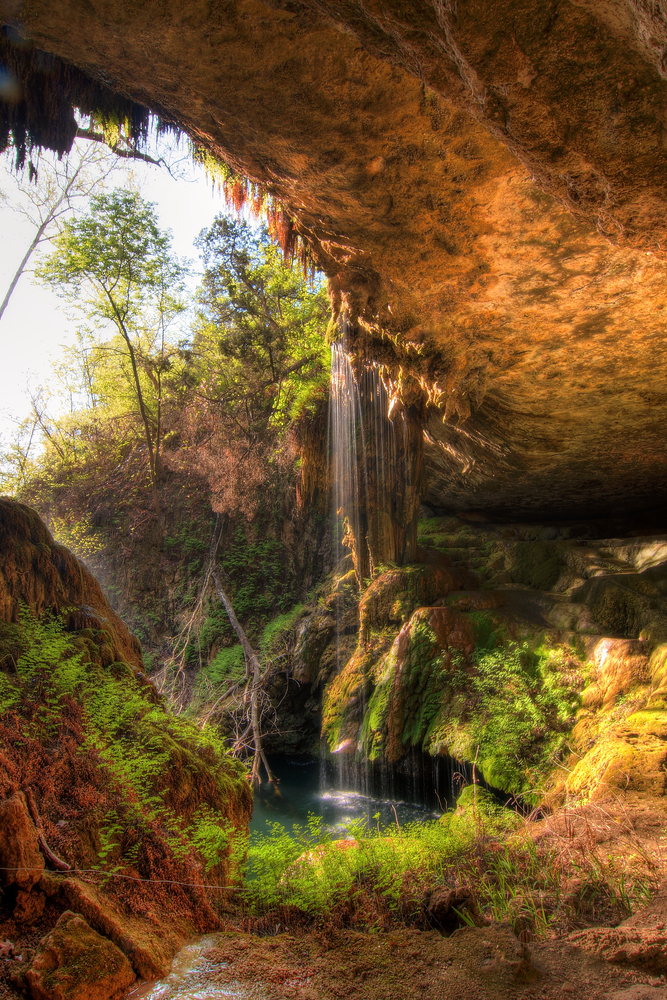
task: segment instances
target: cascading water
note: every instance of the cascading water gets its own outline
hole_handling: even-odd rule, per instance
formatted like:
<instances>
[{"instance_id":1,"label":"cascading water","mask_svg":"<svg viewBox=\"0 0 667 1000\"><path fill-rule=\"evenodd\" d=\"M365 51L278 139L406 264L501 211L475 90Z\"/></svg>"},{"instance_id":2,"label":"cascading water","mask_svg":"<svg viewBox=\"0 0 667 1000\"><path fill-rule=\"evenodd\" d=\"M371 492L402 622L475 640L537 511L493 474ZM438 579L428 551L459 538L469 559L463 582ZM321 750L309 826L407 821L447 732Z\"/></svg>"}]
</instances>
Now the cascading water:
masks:
<instances>
[{"instance_id":1,"label":"cascading water","mask_svg":"<svg viewBox=\"0 0 667 1000\"><path fill-rule=\"evenodd\" d=\"M332 462L332 495L334 515L334 539L351 548L359 583L372 575L374 566L389 556L386 543L392 532L392 488L397 483L397 456L395 428L388 415L389 397L376 364L364 362L357 376L341 343L332 344L329 445Z\"/></svg>"},{"instance_id":2,"label":"cascading water","mask_svg":"<svg viewBox=\"0 0 667 1000\"><path fill-rule=\"evenodd\" d=\"M371 362L351 361L344 344L347 330L343 329L343 341L332 344L329 425L329 451L331 458L334 537L339 557L349 548L360 588L382 564L416 561L416 526L422 433L419 419L399 402L393 406L379 367ZM371 801L388 800L417 803L429 809L447 808L473 776L472 767L445 757L432 758L414 748L396 766L383 760L370 761L365 757L360 761L348 745L345 752L334 753L333 760L321 762L319 791L355 789ZM360 716L366 716L366 687L360 686ZM345 667L339 641L337 652L338 671Z\"/></svg>"}]
</instances>

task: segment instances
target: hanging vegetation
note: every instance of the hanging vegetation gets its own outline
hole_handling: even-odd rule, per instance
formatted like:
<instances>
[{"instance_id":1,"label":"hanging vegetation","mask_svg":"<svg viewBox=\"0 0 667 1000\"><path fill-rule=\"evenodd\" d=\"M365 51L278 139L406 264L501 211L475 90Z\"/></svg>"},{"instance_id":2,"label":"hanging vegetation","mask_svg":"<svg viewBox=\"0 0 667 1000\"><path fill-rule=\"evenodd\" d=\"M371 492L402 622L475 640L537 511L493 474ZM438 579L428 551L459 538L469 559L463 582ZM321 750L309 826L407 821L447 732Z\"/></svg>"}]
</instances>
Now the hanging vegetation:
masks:
<instances>
[{"instance_id":1,"label":"hanging vegetation","mask_svg":"<svg viewBox=\"0 0 667 1000\"><path fill-rule=\"evenodd\" d=\"M32 153L48 147L62 157L71 150L78 128L75 109L84 115L91 117L104 128L121 129L133 142L146 141L151 125L152 113L148 108L114 92L68 62L36 49L10 29L5 28L0 37L0 153L11 147L14 151L16 169L23 169L27 160L31 175L35 170Z\"/></svg>"}]
</instances>

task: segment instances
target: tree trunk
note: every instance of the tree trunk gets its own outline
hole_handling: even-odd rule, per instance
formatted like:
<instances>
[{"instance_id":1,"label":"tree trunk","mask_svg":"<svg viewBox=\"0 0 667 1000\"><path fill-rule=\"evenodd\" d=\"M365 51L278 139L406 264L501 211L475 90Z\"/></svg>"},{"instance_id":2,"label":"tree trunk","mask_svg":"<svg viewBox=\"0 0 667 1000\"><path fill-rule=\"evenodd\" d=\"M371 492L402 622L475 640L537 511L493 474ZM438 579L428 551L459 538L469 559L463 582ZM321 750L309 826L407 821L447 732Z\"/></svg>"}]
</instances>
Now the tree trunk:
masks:
<instances>
[{"instance_id":1,"label":"tree trunk","mask_svg":"<svg viewBox=\"0 0 667 1000\"><path fill-rule=\"evenodd\" d=\"M144 428L149 458L149 465L154 507L160 529L162 525L162 519L158 493L157 471L150 424L144 402L134 350L129 335L112 295L105 289L107 297L112 307L121 334L128 348L133 374L140 412Z\"/></svg>"},{"instance_id":2,"label":"tree trunk","mask_svg":"<svg viewBox=\"0 0 667 1000\"><path fill-rule=\"evenodd\" d=\"M218 595L224 606L232 626L243 649L246 662L246 670L251 676L247 697L250 703L250 723L253 735L254 751L253 763L250 776L251 783L257 787L260 783L260 767L263 762L269 782L275 785L276 779L270 768L263 748L261 732L261 715L259 705L262 675L261 665L258 655L250 644L245 632L237 619L232 605L221 584L216 570L212 570L212 576Z\"/></svg>"},{"instance_id":3,"label":"tree trunk","mask_svg":"<svg viewBox=\"0 0 667 1000\"><path fill-rule=\"evenodd\" d=\"M39 243L51 219L50 217L39 228L23 258L11 282L7 292L0 306L0 318L1 320L12 294L20 278L23 273L32 254Z\"/></svg>"}]
</instances>

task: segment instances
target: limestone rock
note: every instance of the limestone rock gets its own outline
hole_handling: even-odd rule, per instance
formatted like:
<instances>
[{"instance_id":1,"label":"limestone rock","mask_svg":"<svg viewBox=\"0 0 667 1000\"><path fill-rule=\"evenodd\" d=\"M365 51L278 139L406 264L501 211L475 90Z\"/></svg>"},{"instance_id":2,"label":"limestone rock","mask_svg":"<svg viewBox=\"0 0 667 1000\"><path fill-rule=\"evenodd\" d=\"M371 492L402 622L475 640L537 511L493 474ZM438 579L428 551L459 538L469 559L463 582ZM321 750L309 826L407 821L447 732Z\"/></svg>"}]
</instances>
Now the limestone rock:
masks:
<instances>
[{"instance_id":1,"label":"limestone rock","mask_svg":"<svg viewBox=\"0 0 667 1000\"><path fill-rule=\"evenodd\" d=\"M41 917L44 911L46 901L46 897L44 893L36 891L29 892L25 890L19 890L12 915L13 919L19 923L28 925L36 923Z\"/></svg>"},{"instance_id":2,"label":"limestone rock","mask_svg":"<svg viewBox=\"0 0 667 1000\"><path fill-rule=\"evenodd\" d=\"M28 890L40 880L45 866L44 859L40 851L37 832L28 810L25 795L21 792L17 792L0 802L0 884L6 886L14 884L23 890Z\"/></svg>"},{"instance_id":3,"label":"limestone rock","mask_svg":"<svg viewBox=\"0 0 667 1000\"><path fill-rule=\"evenodd\" d=\"M34 1000L109 1000L131 985L136 978L125 955L110 941L93 930L80 914L64 911L53 930L42 939L26 976Z\"/></svg>"}]
</instances>

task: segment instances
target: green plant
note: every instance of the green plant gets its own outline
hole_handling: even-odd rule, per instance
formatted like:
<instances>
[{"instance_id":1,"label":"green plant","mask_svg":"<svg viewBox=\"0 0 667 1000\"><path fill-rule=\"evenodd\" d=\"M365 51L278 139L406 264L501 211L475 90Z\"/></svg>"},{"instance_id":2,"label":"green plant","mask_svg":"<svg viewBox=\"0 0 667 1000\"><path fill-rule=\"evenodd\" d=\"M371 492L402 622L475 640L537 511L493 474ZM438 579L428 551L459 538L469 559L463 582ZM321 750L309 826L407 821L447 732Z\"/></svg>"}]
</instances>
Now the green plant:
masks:
<instances>
[{"instance_id":1,"label":"green plant","mask_svg":"<svg viewBox=\"0 0 667 1000\"><path fill-rule=\"evenodd\" d=\"M292 630L296 622L305 609L304 603L299 603L289 611L274 618L264 627L260 641L260 649L266 657L283 651L284 641L287 636Z\"/></svg>"}]
</instances>

